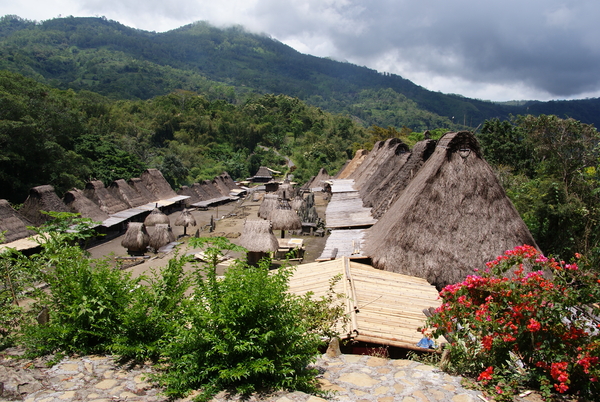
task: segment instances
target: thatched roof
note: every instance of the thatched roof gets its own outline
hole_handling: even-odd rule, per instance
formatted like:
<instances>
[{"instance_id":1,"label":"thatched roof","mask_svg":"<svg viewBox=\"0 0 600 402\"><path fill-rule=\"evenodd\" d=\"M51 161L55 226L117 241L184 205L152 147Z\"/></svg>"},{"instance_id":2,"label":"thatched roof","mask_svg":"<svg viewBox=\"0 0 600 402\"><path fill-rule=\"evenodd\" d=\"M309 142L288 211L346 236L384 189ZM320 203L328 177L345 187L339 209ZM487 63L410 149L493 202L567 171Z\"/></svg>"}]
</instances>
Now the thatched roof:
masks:
<instances>
[{"instance_id":1,"label":"thatched roof","mask_svg":"<svg viewBox=\"0 0 600 402\"><path fill-rule=\"evenodd\" d=\"M149 203L155 200L146 199L123 179L119 179L114 181L109 185L108 190L111 195L115 198L120 200L124 203L130 208L135 208Z\"/></svg>"},{"instance_id":2,"label":"thatched roof","mask_svg":"<svg viewBox=\"0 0 600 402\"><path fill-rule=\"evenodd\" d=\"M279 185L279 186L276 193L278 197L283 199L290 200L295 197L295 190L292 185L292 184L288 182L284 182L283 184Z\"/></svg>"},{"instance_id":3,"label":"thatched roof","mask_svg":"<svg viewBox=\"0 0 600 402\"><path fill-rule=\"evenodd\" d=\"M69 210L59 197L54 193L54 188L50 185L42 185L30 189L29 195L22 206L19 211L20 214L36 226L39 226L52 218L39 212L42 211L69 212Z\"/></svg>"},{"instance_id":4,"label":"thatched roof","mask_svg":"<svg viewBox=\"0 0 600 402\"><path fill-rule=\"evenodd\" d=\"M221 177L222 180L230 190L235 190L239 189L239 186L237 185L236 184L231 177L227 172L223 172L219 177Z\"/></svg>"},{"instance_id":5,"label":"thatched roof","mask_svg":"<svg viewBox=\"0 0 600 402\"><path fill-rule=\"evenodd\" d=\"M199 201L201 201L201 199L197 192L196 192L191 188L187 186L181 186L177 193L178 195L182 195L190 197L184 201L186 206L187 207Z\"/></svg>"},{"instance_id":6,"label":"thatched roof","mask_svg":"<svg viewBox=\"0 0 600 402\"><path fill-rule=\"evenodd\" d=\"M148 202L148 203L157 201L160 199L149 190L144 183L141 178L132 178L128 180L128 184L138 192L142 198Z\"/></svg>"},{"instance_id":7,"label":"thatched roof","mask_svg":"<svg viewBox=\"0 0 600 402\"><path fill-rule=\"evenodd\" d=\"M325 168L321 168L316 176L313 176L303 187L303 189L320 188L324 187L323 186L325 181L329 180L333 177L331 176L330 176Z\"/></svg>"},{"instance_id":8,"label":"thatched roof","mask_svg":"<svg viewBox=\"0 0 600 402\"><path fill-rule=\"evenodd\" d=\"M376 175L377 179L364 184L360 191L363 201L364 207L372 207L371 213L374 218L379 219L395 201L434 151L436 146L436 141L432 140L426 140L417 142L410 153L403 153L394 158L394 163L386 175L387 166L382 166L379 170L382 176Z\"/></svg>"},{"instance_id":9,"label":"thatched roof","mask_svg":"<svg viewBox=\"0 0 600 402\"><path fill-rule=\"evenodd\" d=\"M219 192L221 196L229 196L230 192L230 188L228 187L224 181L223 177L219 176L216 176L211 182L213 185Z\"/></svg>"},{"instance_id":10,"label":"thatched roof","mask_svg":"<svg viewBox=\"0 0 600 402\"><path fill-rule=\"evenodd\" d=\"M196 226L197 224L196 220L188 209L184 209L178 217L176 218L175 223L176 226L184 226L182 227Z\"/></svg>"},{"instance_id":11,"label":"thatched roof","mask_svg":"<svg viewBox=\"0 0 600 402\"><path fill-rule=\"evenodd\" d=\"M265 194L262 201L257 213L260 218L269 220L272 213L278 206L278 196L275 194Z\"/></svg>"},{"instance_id":12,"label":"thatched roof","mask_svg":"<svg viewBox=\"0 0 600 402\"><path fill-rule=\"evenodd\" d=\"M198 183L194 183L191 187L191 190L198 195L199 199L199 201L204 201L208 200L212 198L210 194L206 191L205 186L206 186L203 182L203 184Z\"/></svg>"},{"instance_id":13,"label":"thatched roof","mask_svg":"<svg viewBox=\"0 0 600 402\"><path fill-rule=\"evenodd\" d=\"M170 243L175 241L175 237L172 231L170 226L167 224L156 224L154 230L150 236L149 246L157 251L162 247Z\"/></svg>"},{"instance_id":14,"label":"thatched roof","mask_svg":"<svg viewBox=\"0 0 600 402\"><path fill-rule=\"evenodd\" d=\"M251 252L264 252L277 251L278 247L278 241L272 230L272 224L269 220L245 220L243 231L239 239L239 244Z\"/></svg>"},{"instance_id":15,"label":"thatched roof","mask_svg":"<svg viewBox=\"0 0 600 402\"><path fill-rule=\"evenodd\" d=\"M5 235L5 243L9 243L32 235L35 233L27 229L26 226L34 226L29 221L14 210L8 201L4 199L0 199L0 232L6 231Z\"/></svg>"},{"instance_id":16,"label":"thatched roof","mask_svg":"<svg viewBox=\"0 0 600 402\"><path fill-rule=\"evenodd\" d=\"M65 194L63 198L65 205L69 208L70 212L79 213L82 217L91 219L97 222L102 222L110 216L105 212L95 203L84 195L84 191L77 189L72 189Z\"/></svg>"},{"instance_id":17,"label":"thatched roof","mask_svg":"<svg viewBox=\"0 0 600 402\"><path fill-rule=\"evenodd\" d=\"M306 202L302 196L298 195L296 195L290 204L292 208L294 211L298 211L304 208L306 208Z\"/></svg>"},{"instance_id":18,"label":"thatched roof","mask_svg":"<svg viewBox=\"0 0 600 402\"><path fill-rule=\"evenodd\" d=\"M147 169L141 176L141 180L151 193L159 200L163 200L171 198L178 196L166 180L162 174L158 169Z\"/></svg>"},{"instance_id":19,"label":"thatched roof","mask_svg":"<svg viewBox=\"0 0 600 402\"><path fill-rule=\"evenodd\" d=\"M129 208L129 206L119 199L112 196L105 187L103 182L99 180L95 180L87 183L84 190L84 195L95 203L107 214L111 215Z\"/></svg>"},{"instance_id":20,"label":"thatched roof","mask_svg":"<svg viewBox=\"0 0 600 402\"><path fill-rule=\"evenodd\" d=\"M139 253L143 253L147 251L147 248L150 242L150 238L147 232L144 224L139 222L128 222L128 228L121 243L121 245L125 248L130 252Z\"/></svg>"},{"instance_id":21,"label":"thatched roof","mask_svg":"<svg viewBox=\"0 0 600 402\"><path fill-rule=\"evenodd\" d=\"M215 186L211 180L205 180L199 183L199 184L202 189L207 193L210 198L208 199L219 198L223 197L223 196L216 186Z\"/></svg>"},{"instance_id":22,"label":"thatched roof","mask_svg":"<svg viewBox=\"0 0 600 402\"><path fill-rule=\"evenodd\" d=\"M381 178L390 170L402 154L409 152L409 147L400 140L396 138L392 138L380 143L382 145L370 152L369 157L360 165L352 176L355 180L355 185L357 189L361 190L364 185L370 182L372 178Z\"/></svg>"},{"instance_id":23,"label":"thatched roof","mask_svg":"<svg viewBox=\"0 0 600 402\"><path fill-rule=\"evenodd\" d=\"M367 156L368 156L369 152L361 149L362 150L357 150L354 157L350 162L345 165L344 169L339 172L336 176L336 179L346 179L350 177L354 172L363 162Z\"/></svg>"},{"instance_id":24,"label":"thatched roof","mask_svg":"<svg viewBox=\"0 0 600 402\"><path fill-rule=\"evenodd\" d=\"M145 226L149 227L150 226L154 226L158 224L165 224L170 225L170 221L168 216L162 212L157 208L154 208L150 214L145 218L144 222Z\"/></svg>"},{"instance_id":25,"label":"thatched roof","mask_svg":"<svg viewBox=\"0 0 600 402\"><path fill-rule=\"evenodd\" d=\"M264 166L261 166L253 177L255 179L268 179L272 178L272 174L271 170Z\"/></svg>"},{"instance_id":26,"label":"thatched roof","mask_svg":"<svg viewBox=\"0 0 600 402\"><path fill-rule=\"evenodd\" d=\"M486 262L519 245L535 243L527 227L510 201L489 165L482 158L478 143L470 132L447 133L441 138L434 152L390 208L372 228L366 240L365 253L371 257L374 266L381 269L422 277L438 287L461 281L477 269L484 268Z\"/></svg>"},{"instance_id":27,"label":"thatched roof","mask_svg":"<svg viewBox=\"0 0 600 402\"><path fill-rule=\"evenodd\" d=\"M271 213L269 218L272 222L273 230L298 230L302 228L302 223L297 213L292 209L287 200L281 200L278 207Z\"/></svg>"}]
</instances>

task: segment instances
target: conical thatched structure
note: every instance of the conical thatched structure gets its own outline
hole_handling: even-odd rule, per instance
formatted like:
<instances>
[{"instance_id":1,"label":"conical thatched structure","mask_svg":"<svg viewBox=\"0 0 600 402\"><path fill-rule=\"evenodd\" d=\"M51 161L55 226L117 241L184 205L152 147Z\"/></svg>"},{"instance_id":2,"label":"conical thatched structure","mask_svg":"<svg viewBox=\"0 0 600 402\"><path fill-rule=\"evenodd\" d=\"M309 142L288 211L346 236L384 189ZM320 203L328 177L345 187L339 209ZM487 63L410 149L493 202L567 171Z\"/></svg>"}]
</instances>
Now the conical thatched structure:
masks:
<instances>
[{"instance_id":1,"label":"conical thatched structure","mask_svg":"<svg viewBox=\"0 0 600 402\"><path fill-rule=\"evenodd\" d=\"M163 224L170 225L170 221L168 216L162 212L157 208L154 208L150 214L145 218L144 223L146 227L153 226L160 224Z\"/></svg>"},{"instance_id":2,"label":"conical thatched structure","mask_svg":"<svg viewBox=\"0 0 600 402\"><path fill-rule=\"evenodd\" d=\"M299 195L296 195L290 204L292 209L297 212L301 210L306 207L306 203L303 197Z\"/></svg>"},{"instance_id":3,"label":"conical thatched structure","mask_svg":"<svg viewBox=\"0 0 600 402\"><path fill-rule=\"evenodd\" d=\"M148 247L150 243L150 238L147 232L144 224L139 222L129 222L127 230L121 243L122 246L127 249L130 255L142 255L146 252Z\"/></svg>"},{"instance_id":4,"label":"conical thatched structure","mask_svg":"<svg viewBox=\"0 0 600 402\"><path fill-rule=\"evenodd\" d=\"M167 224L156 224L154 230L150 236L149 246L157 252L162 247L170 243L175 241L174 235L169 225Z\"/></svg>"},{"instance_id":5,"label":"conical thatched structure","mask_svg":"<svg viewBox=\"0 0 600 402\"><path fill-rule=\"evenodd\" d=\"M287 181L282 184L279 187L276 193L278 197L282 199L289 200L293 199L295 196L295 190L289 181Z\"/></svg>"},{"instance_id":6,"label":"conical thatched structure","mask_svg":"<svg viewBox=\"0 0 600 402\"><path fill-rule=\"evenodd\" d=\"M154 202L160 199L152 193L145 185L141 178L132 178L128 180L128 184L139 193L142 198L148 202L146 203Z\"/></svg>"},{"instance_id":7,"label":"conical thatched structure","mask_svg":"<svg viewBox=\"0 0 600 402\"><path fill-rule=\"evenodd\" d=\"M347 164L344 169L339 172L336 176L336 179L346 179L350 177L354 172L364 161L367 156L368 156L369 152L361 149L356 151L354 158Z\"/></svg>"},{"instance_id":8,"label":"conical thatched structure","mask_svg":"<svg viewBox=\"0 0 600 402\"><path fill-rule=\"evenodd\" d=\"M27 219L23 217L16 211L12 207L8 201L4 199L0 199L0 232L7 231L4 235L4 242L9 243L34 234L34 232L27 229L27 226L34 226Z\"/></svg>"},{"instance_id":9,"label":"conical thatched structure","mask_svg":"<svg viewBox=\"0 0 600 402\"><path fill-rule=\"evenodd\" d=\"M162 200L172 198L178 196L173 190L170 185L158 169L147 169L140 177L145 186L158 200Z\"/></svg>"},{"instance_id":10,"label":"conical thatched structure","mask_svg":"<svg viewBox=\"0 0 600 402\"><path fill-rule=\"evenodd\" d=\"M396 138L392 138L385 141L379 142L362 164L357 169L351 177L355 179L355 187L360 190L368 183L372 182L372 178L380 178L388 173L401 157L402 154L409 152L409 147L400 140Z\"/></svg>"},{"instance_id":11,"label":"conical thatched structure","mask_svg":"<svg viewBox=\"0 0 600 402\"><path fill-rule=\"evenodd\" d=\"M244 228L239 239L239 244L248 250L248 263L255 264L269 252L276 252L278 249L278 242L272 230L272 225L270 221L266 220L246 220L244 224Z\"/></svg>"},{"instance_id":12,"label":"conical thatched structure","mask_svg":"<svg viewBox=\"0 0 600 402\"><path fill-rule=\"evenodd\" d=\"M184 201L186 207L188 207L192 204L199 202L201 200L198 194L189 187L187 186L181 186L181 187L176 194L186 196L190 197L188 198Z\"/></svg>"},{"instance_id":13,"label":"conical thatched structure","mask_svg":"<svg viewBox=\"0 0 600 402\"><path fill-rule=\"evenodd\" d=\"M257 213L259 218L270 220L270 217L273 212L278 206L278 196L275 194L265 194L262 202Z\"/></svg>"},{"instance_id":14,"label":"conical thatched structure","mask_svg":"<svg viewBox=\"0 0 600 402\"><path fill-rule=\"evenodd\" d=\"M447 133L440 139L434 152L390 208L370 230L365 243L365 254L371 257L374 266L380 269L422 277L439 288L449 284L461 281L477 269L485 268L485 263L515 246L535 243L528 229L502 188L490 166L482 158L478 143L470 132Z\"/></svg>"},{"instance_id":15,"label":"conical thatched structure","mask_svg":"<svg viewBox=\"0 0 600 402\"><path fill-rule=\"evenodd\" d=\"M115 198L120 200L124 203L130 208L135 208L149 203L154 200L148 200L146 199L123 179L119 179L114 181L109 185L108 190L111 195Z\"/></svg>"},{"instance_id":16,"label":"conical thatched structure","mask_svg":"<svg viewBox=\"0 0 600 402\"><path fill-rule=\"evenodd\" d=\"M230 192L230 188L228 187L224 181L223 177L219 176L216 176L211 182L216 189L218 190L222 197L223 196L229 196Z\"/></svg>"},{"instance_id":17,"label":"conical thatched structure","mask_svg":"<svg viewBox=\"0 0 600 402\"><path fill-rule=\"evenodd\" d=\"M65 204L69 209L71 213L79 213L82 217L91 219L96 222L102 222L110 216L105 212L94 202L86 197L85 196L83 191L78 189L73 189L64 194L63 200Z\"/></svg>"},{"instance_id":18,"label":"conical thatched structure","mask_svg":"<svg viewBox=\"0 0 600 402\"><path fill-rule=\"evenodd\" d=\"M183 226L184 228L184 236L186 235L187 227L190 226L196 226L197 224L196 220L188 209L184 209L181 213L177 218L175 222L176 227L177 226Z\"/></svg>"},{"instance_id":19,"label":"conical thatched structure","mask_svg":"<svg viewBox=\"0 0 600 402\"><path fill-rule=\"evenodd\" d=\"M278 207L272 212L269 219L272 221L273 230L281 230L282 239L283 237L284 239L286 230L300 230L302 227L302 223L297 213L292 209L287 200L281 200Z\"/></svg>"},{"instance_id":20,"label":"conical thatched structure","mask_svg":"<svg viewBox=\"0 0 600 402\"><path fill-rule=\"evenodd\" d=\"M42 185L31 189L28 197L19 211L20 214L34 225L39 226L51 219L48 215L44 215L39 211L69 212L69 210L59 197L55 193L54 188L50 185Z\"/></svg>"},{"instance_id":21,"label":"conical thatched structure","mask_svg":"<svg viewBox=\"0 0 600 402\"><path fill-rule=\"evenodd\" d=\"M119 199L112 196L105 187L103 182L99 180L95 180L87 183L84 190L84 195L98 205L101 210L110 215L127 209L130 207Z\"/></svg>"}]
</instances>

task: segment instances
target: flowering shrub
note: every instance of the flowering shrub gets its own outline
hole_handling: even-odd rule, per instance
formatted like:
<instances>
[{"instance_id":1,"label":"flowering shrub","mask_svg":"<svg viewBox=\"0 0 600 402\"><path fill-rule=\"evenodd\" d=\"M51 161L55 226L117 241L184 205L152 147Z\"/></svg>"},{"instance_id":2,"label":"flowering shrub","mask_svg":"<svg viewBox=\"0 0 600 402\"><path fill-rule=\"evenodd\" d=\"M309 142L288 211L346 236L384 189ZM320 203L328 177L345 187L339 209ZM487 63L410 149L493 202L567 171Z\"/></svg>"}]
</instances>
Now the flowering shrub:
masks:
<instances>
[{"instance_id":1,"label":"flowering shrub","mask_svg":"<svg viewBox=\"0 0 600 402\"><path fill-rule=\"evenodd\" d=\"M600 339L597 325L590 317L599 315L600 285L598 273L587 267L581 255L576 254L577 262L567 263L546 257L533 247L524 245L516 248L488 263L485 272L467 277L463 282L445 287L440 293L443 303L428 321L435 336L445 335L450 342L451 370L474 378L498 400L510 400L515 389L520 386L536 386L547 398L553 393L573 393L584 397L599 396L600 387L598 381L600 377Z\"/></svg>"}]
</instances>

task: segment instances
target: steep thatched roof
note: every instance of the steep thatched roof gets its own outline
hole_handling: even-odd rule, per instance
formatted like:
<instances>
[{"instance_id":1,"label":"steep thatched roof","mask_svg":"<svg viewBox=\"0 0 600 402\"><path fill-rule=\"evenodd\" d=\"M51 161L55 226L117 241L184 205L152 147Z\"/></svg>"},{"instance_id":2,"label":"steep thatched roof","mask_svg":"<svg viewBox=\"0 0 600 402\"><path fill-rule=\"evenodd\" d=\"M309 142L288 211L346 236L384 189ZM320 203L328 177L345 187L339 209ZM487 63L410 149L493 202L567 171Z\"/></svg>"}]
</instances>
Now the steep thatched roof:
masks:
<instances>
[{"instance_id":1,"label":"steep thatched roof","mask_svg":"<svg viewBox=\"0 0 600 402\"><path fill-rule=\"evenodd\" d=\"M242 233L239 239L239 244L251 252L264 252L277 251L278 247L278 241L272 230L272 225L270 221L260 219L262 220L245 220L244 227Z\"/></svg>"},{"instance_id":2,"label":"steep thatched roof","mask_svg":"<svg viewBox=\"0 0 600 402\"><path fill-rule=\"evenodd\" d=\"M304 208L306 208L306 202L302 196L298 195L296 195L290 204L292 208L294 211L298 211Z\"/></svg>"},{"instance_id":3,"label":"steep thatched roof","mask_svg":"<svg viewBox=\"0 0 600 402\"><path fill-rule=\"evenodd\" d=\"M282 199L291 200L295 195L295 190L290 182L285 182L279 186L276 193L278 197Z\"/></svg>"},{"instance_id":4,"label":"steep thatched roof","mask_svg":"<svg viewBox=\"0 0 600 402\"><path fill-rule=\"evenodd\" d=\"M230 192L230 188L226 185L222 176L216 176L211 182L213 185L219 192L221 196L229 196Z\"/></svg>"},{"instance_id":5,"label":"steep thatched roof","mask_svg":"<svg viewBox=\"0 0 600 402\"><path fill-rule=\"evenodd\" d=\"M149 199L144 198L136 189L129 185L124 179L119 179L114 181L109 185L108 190L111 195L115 198L120 200L124 203L130 208L135 208L149 203L153 201Z\"/></svg>"},{"instance_id":6,"label":"steep thatched roof","mask_svg":"<svg viewBox=\"0 0 600 402\"><path fill-rule=\"evenodd\" d=\"M110 216L105 212L95 203L84 195L84 191L77 189L72 189L65 194L63 198L65 205L69 208L70 212L79 213L82 217L91 219L97 222L102 222Z\"/></svg>"},{"instance_id":7,"label":"steep thatched roof","mask_svg":"<svg viewBox=\"0 0 600 402\"><path fill-rule=\"evenodd\" d=\"M257 213L260 218L269 220L272 213L278 206L278 196L275 194L265 194L262 201Z\"/></svg>"},{"instance_id":8,"label":"steep thatched roof","mask_svg":"<svg viewBox=\"0 0 600 402\"><path fill-rule=\"evenodd\" d=\"M178 196L175 192L171 187L162 174L158 169L147 169L141 176L141 180L148 189L158 200L162 200L172 198Z\"/></svg>"},{"instance_id":9,"label":"steep thatched roof","mask_svg":"<svg viewBox=\"0 0 600 402\"><path fill-rule=\"evenodd\" d=\"M132 178L128 180L128 184L138 192L143 199L147 201L147 203L158 201L160 199L149 190L144 183L141 178Z\"/></svg>"},{"instance_id":10,"label":"steep thatched roof","mask_svg":"<svg viewBox=\"0 0 600 402\"><path fill-rule=\"evenodd\" d=\"M31 188L28 197L19 211L20 214L36 226L39 226L52 218L39 212L42 211L69 212L69 210L59 197L55 194L54 189L51 185L44 185Z\"/></svg>"},{"instance_id":11,"label":"steep thatched roof","mask_svg":"<svg viewBox=\"0 0 600 402\"><path fill-rule=\"evenodd\" d=\"M255 179L271 179L272 177L272 173L267 167L263 166L261 166L253 177Z\"/></svg>"},{"instance_id":12,"label":"steep thatched roof","mask_svg":"<svg viewBox=\"0 0 600 402\"><path fill-rule=\"evenodd\" d=\"M168 216L162 212L157 208L154 208L149 215L145 218L144 223L146 227L158 225L156 224L165 224L170 225L170 221Z\"/></svg>"},{"instance_id":13,"label":"steep thatched roof","mask_svg":"<svg viewBox=\"0 0 600 402\"><path fill-rule=\"evenodd\" d=\"M388 166L382 165L379 170L382 175L376 175L377 179L372 180L364 184L360 191L363 201L363 206L372 208L371 213L374 218L379 219L395 201L408 184L416 174L435 149L436 141L429 140L417 142L410 153L403 153L392 159L394 163L386 175L385 173Z\"/></svg>"},{"instance_id":14,"label":"steep thatched roof","mask_svg":"<svg viewBox=\"0 0 600 402\"><path fill-rule=\"evenodd\" d=\"M357 150L354 157L350 162L345 165L344 169L339 172L336 176L336 179L346 179L350 177L354 172L364 161L367 156L368 156L369 152L361 149L362 150Z\"/></svg>"},{"instance_id":15,"label":"steep thatched roof","mask_svg":"<svg viewBox=\"0 0 600 402\"><path fill-rule=\"evenodd\" d=\"M201 199L197 192L196 192L191 188L187 186L181 186L177 193L179 195L189 196L184 202L186 206L187 207L191 206L190 205L195 203L201 201Z\"/></svg>"},{"instance_id":16,"label":"steep thatched roof","mask_svg":"<svg viewBox=\"0 0 600 402\"><path fill-rule=\"evenodd\" d=\"M0 199L0 232L6 231L5 235L5 243L9 243L34 234L34 232L27 229L26 226L33 226L31 222L30 222L13 209L8 201L4 199Z\"/></svg>"},{"instance_id":17,"label":"steep thatched roof","mask_svg":"<svg viewBox=\"0 0 600 402\"><path fill-rule=\"evenodd\" d=\"M287 200L281 200L278 207L271 213L269 218L272 222L273 230L298 230L302 228L302 223L297 213L292 209Z\"/></svg>"},{"instance_id":18,"label":"steep thatched roof","mask_svg":"<svg viewBox=\"0 0 600 402\"><path fill-rule=\"evenodd\" d=\"M184 226L182 227L196 226L197 224L196 220L188 209L184 209L178 217L176 218L175 223L176 226Z\"/></svg>"},{"instance_id":19,"label":"steep thatched roof","mask_svg":"<svg viewBox=\"0 0 600 402\"><path fill-rule=\"evenodd\" d=\"M139 222L128 222L128 228L121 243L124 248L128 249L128 252L133 253L142 253L146 252L150 242L150 238L147 232L144 224Z\"/></svg>"},{"instance_id":20,"label":"steep thatched roof","mask_svg":"<svg viewBox=\"0 0 600 402\"><path fill-rule=\"evenodd\" d=\"M235 190L239 189L239 186L237 185L236 184L231 177L227 172L223 172L219 177L221 177L221 179L226 185L230 190Z\"/></svg>"},{"instance_id":21,"label":"steep thatched roof","mask_svg":"<svg viewBox=\"0 0 600 402\"><path fill-rule=\"evenodd\" d=\"M355 185L357 189L361 190L364 185L370 182L372 178L380 178L389 171L402 154L409 152L409 147L397 138L393 138L379 143L381 146L373 149L366 160L360 165L352 176L355 180Z\"/></svg>"},{"instance_id":22,"label":"steep thatched roof","mask_svg":"<svg viewBox=\"0 0 600 402\"><path fill-rule=\"evenodd\" d=\"M490 166L482 159L478 143L470 132L447 133L439 142L434 152L390 208L372 228L366 239L365 254L370 256L375 267L390 271L422 277L438 287L460 281L506 250L522 244L536 245L530 232L502 188Z\"/></svg>"},{"instance_id":23,"label":"steep thatched roof","mask_svg":"<svg viewBox=\"0 0 600 402\"><path fill-rule=\"evenodd\" d=\"M175 237L172 231L170 226L167 224L156 224L154 230L150 236L149 246L153 248L156 252L162 247L170 243L175 241Z\"/></svg>"},{"instance_id":24,"label":"steep thatched roof","mask_svg":"<svg viewBox=\"0 0 600 402\"><path fill-rule=\"evenodd\" d=\"M102 181L96 180L87 183L84 190L84 195L95 203L105 212L110 215L124 210L129 208L129 206L119 199L112 196L105 187Z\"/></svg>"},{"instance_id":25,"label":"steep thatched roof","mask_svg":"<svg viewBox=\"0 0 600 402\"><path fill-rule=\"evenodd\" d=\"M309 182L304 186L303 185L303 189L320 188L324 187L323 186L325 181L329 180L333 177L331 176L330 176L325 168L321 168L316 176L313 176Z\"/></svg>"},{"instance_id":26,"label":"steep thatched roof","mask_svg":"<svg viewBox=\"0 0 600 402\"><path fill-rule=\"evenodd\" d=\"M210 197L209 199L219 198L223 196L216 186L215 186L211 180L205 180L201 182L200 181L199 185L208 195Z\"/></svg>"}]
</instances>

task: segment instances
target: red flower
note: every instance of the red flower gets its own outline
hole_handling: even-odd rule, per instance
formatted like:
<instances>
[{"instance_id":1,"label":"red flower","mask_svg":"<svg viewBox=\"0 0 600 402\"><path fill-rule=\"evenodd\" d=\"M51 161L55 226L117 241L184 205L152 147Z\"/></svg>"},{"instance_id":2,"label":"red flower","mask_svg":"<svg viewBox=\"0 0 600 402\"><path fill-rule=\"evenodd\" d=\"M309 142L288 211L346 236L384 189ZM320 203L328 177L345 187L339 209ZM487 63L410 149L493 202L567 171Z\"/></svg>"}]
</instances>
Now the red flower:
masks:
<instances>
[{"instance_id":1,"label":"red flower","mask_svg":"<svg viewBox=\"0 0 600 402\"><path fill-rule=\"evenodd\" d=\"M487 380L491 380L492 378L493 368L494 367L490 366L488 368L481 373L480 374L477 379L477 381Z\"/></svg>"},{"instance_id":2,"label":"red flower","mask_svg":"<svg viewBox=\"0 0 600 402\"><path fill-rule=\"evenodd\" d=\"M541 328L541 324L537 321L535 319L531 318L527 327L530 332L535 332L540 330Z\"/></svg>"}]
</instances>

